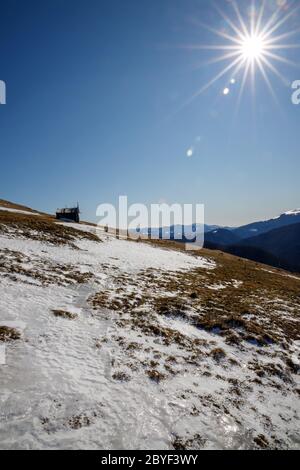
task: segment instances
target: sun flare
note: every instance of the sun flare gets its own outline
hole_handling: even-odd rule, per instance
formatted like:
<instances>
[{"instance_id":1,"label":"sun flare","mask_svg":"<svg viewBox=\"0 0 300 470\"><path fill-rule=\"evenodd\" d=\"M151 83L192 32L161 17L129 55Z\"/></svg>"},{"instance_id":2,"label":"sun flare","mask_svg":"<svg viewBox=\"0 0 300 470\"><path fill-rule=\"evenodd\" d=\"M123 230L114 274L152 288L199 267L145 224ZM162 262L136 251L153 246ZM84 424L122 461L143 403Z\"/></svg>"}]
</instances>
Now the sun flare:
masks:
<instances>
[{"instance_id":1,"label":"sun flare","mask_svg":"<svg viewBox=\"0 0 300 470\"><path fill-rule=\"evenodd\" d=\"M261 59L264 55L267 49L266 48L266 44L264 40L261 36L257 35L254 34L254 35L246 37L241 41L241 53L244 58L248 60L256 60Z\"/></svg>"},{"instance_id":2,"label":"sun flare","mask_svg":"<svg viewBox=\"0 0 300 470\"><path fill-rule=\"evenodd\" d=\"M292 36L299 35L300 31L299 26L294 29L288 26L289 19L294 21L290 24L297 24L299 5L293 8L294 2L277 0L277 9L272 14L267 14L267 0L262 0L259 8L254 0L249 1L251 8L243 14L240 10L236 0L230 0L233 10L233 15L225 14L216 4L215 6L223 21L222 29L214 28L195 19L195 24L206 29L223 40L224 42L216 45L215 41L208 45L196 44L183 47L199 50L222 51L221 55L216 55L206 63L228 62L208 83L206 83L185 103L188 104L218 81L228 75L232 76L230 81L224 83L223 94L230 94L232 84L239 83L240 89L237 106L239 104L249 78L254 96L256 75L260 75L276 102L277 99L269 76L273 74L286 86L288 81L276 64L284 64L299 67L299 63L292 62L282 53L294 49L300 48L300 42L292 43L285 42Z\"/></svg>"}]
</instances>

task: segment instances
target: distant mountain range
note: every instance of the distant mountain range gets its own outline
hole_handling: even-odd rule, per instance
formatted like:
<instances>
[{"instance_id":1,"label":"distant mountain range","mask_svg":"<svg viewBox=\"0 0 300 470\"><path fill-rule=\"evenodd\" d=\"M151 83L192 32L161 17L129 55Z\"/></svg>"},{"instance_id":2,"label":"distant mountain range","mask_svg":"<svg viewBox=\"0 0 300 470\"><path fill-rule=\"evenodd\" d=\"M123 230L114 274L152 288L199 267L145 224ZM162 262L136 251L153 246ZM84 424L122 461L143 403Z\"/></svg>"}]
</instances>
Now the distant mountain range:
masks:
<instances>
[{"instance_id":1,"label":"distant mountain range","mask_svg":"<svg viewBox=\"0 0 300 470\"><path fill-rule=\"evenodd\" d=\"M178 240L182 240L182 237L185 233L189 239L192 234L201 229L200 224L193 224L185 226L179 224L174 225L161 227L141 228L140 233L144 235L148 235L152 234L154 236L159 236L161 239L163 234L168 235L170 234L170 238ZM204 233L212 232L212 231L217 229L220 227L217 225L210 225L204 224Z\"/></svg>"},{"instance_id":2,"label":"distant mountain range","mask_svg":"<svg viewBox=\"0 0 300 470\"><path fill-rule=\"evenodd\" d=\"M204 247L212 249L217 249L231 253L239 256L293 271L300 272L300 209L286 212L275 218L264 221L260 221L236 228L217 228L205 234L205 242Z\"/></svg>"},{"instance_id":3,"label":"distant mountain range","mask_svg":"<svg viewBox=\"0 0 300 470\"><path fill-rule=\"evenodd\" d=\"M277 217L264 221L260 221L238 227L221 227L217 225L204 225L204 247L210 249L216 249L228 252L235 255L292 271L300 272L300 209L286 212ZM167 236L171 239L183 242L188 242L192 240L191 235L201 227L195 224L189 226L175 225L168 227L149 229L141 229L141 233L146 235L151 233L159 238L163 238Z\"/></svg>"},{"instance_id":4,"label":"distant mountain range","mask_svg":"<svg viewBox=\"0 0 300 470\"><path fill-rule=\"evenodd\" d=\"M228 246L223 250L232 254L249 259L292 271L300 272L300 223L293 224L274 229L256 236L245 239L237 243Z\"/></svg>"},{"instance_id":5,"label":"distant mountain range","mask_svg":"<svg viewBox=\"0 0 300 470\"><path fill-rule=\"evenodd\" d=\"M283 227L289 225L300 223L300 209L285 212L277 217L269 220L260 222L255 222L238 228L233 231L241 238L247 238L251 236L258 235L268 232L275 229Z\"/></svg>"}]
</instances>

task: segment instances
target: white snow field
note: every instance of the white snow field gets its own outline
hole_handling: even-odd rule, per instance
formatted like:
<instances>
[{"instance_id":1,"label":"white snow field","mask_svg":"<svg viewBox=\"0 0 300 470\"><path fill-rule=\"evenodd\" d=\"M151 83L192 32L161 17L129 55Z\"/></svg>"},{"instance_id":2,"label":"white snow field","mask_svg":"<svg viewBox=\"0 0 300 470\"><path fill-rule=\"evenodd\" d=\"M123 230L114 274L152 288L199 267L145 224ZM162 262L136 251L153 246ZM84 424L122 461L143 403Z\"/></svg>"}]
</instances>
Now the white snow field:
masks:
<instances>
[{"instance_id":1,"label":"white snow field","mask_svg":"<svg viewBox=\"0 0 300 470\"><path fill-rule=\"evenodd\" d=\"M0 346L5 349L5 364L0 362L0 449L202 449L298 448L300 444L298 415L299 409L299 384L296 376L283 371L284 379L276 375L259 379L249 364L258 360L267 364L273 361L281 371L285 370L278 344L263 348L249 342L239 346L228 344L218 332L198 328L189 320L194 312L192 304L185 300L186 315L158 314L153 306L157 299L168 302L177 300L177 292L169 287L175 279L182 279L193 270L204 276L203 285L207 284L216 267L215 261L178 251L159 248L143 243L115 239L102 233L99 241L78 238L74 245L58 245L31 239L13 232L0 234ZM236 293L243 282L230 277L226 283L211 281L209 295L217 295L230 287ZM17 332L17 339L1 342L2 327ZM94 231L89 225L66 224L79 230ZM295 341L290 346L296 358L300 345Z\"/></svg>"},{"instance_id":2,"label":"white snow field","mask_svg":"<svg viewBox=\"0 0 300 470\"><path fill-rule=\"evenodd\" d=\"M2 211L14 213L18 213L32 216L30 215L40 216L40 214L36 212L31 212L19 209L10 208L8 207L0 206L0 211Z\"/></svg>"}]
</instances>

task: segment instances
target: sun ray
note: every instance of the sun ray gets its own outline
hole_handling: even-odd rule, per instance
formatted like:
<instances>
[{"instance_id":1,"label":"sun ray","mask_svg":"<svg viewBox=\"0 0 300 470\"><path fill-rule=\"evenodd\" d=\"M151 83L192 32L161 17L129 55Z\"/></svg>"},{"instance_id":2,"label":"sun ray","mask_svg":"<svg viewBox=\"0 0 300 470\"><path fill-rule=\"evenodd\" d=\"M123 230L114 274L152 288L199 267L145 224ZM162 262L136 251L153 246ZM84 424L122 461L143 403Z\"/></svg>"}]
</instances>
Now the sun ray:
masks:
<instances>
[{"instance_id":1,"label":"sun ray","mask_svg":"<svg viewBox=\"0 0 300 470\"><path fill-rule=\"evenodd\" d=\"M260 30L263 17L265 9L265 0L262 0L262 4L259 13L256 26L255 33L256 36L259 35Z\"/></svg>"},{"instance_id":2,"label":"sun ray","mask_svg":"<svg viewBox=\"0 0 300 470\"><path fill-rule=\"evenodd\" d=\"M250 60L250 64L251 80L251 84L252 96L255 97L255 90L256 86L255 79L255 75L256 71L255 62L253 59L251 62Z\"/></svg>"},{"instance_id":3,"label":"sun ray","mask_svg":"<svg viewBox=\"0 0 300 470\"><path fill-rule=\"evenodd\" d=\"M236 14L239 21L244 34L244 35L248 35L249 33L249 32L243 19L238 6L235 0L232 3L232 5L234 9Z\"/></svg>"},{"instance_id":4,"label":"sun ray","mask_svg":"<svg viewBox=\"0 0 300 470\"><path fill-rule=\"evenodd\" d=\"M268 51L265 51L264 55L274 59L275 60L284 63L293 67L299 67L300 65L277 54L272 53Z\"/></svg>"},{"instance_id":5,"label":"sun ray","mask_svg":"<svg viewBox=\"0 0 300 470\"><path fill-rule=\"evenodd\" d=\"M209 50L233 50L237 51L240 50L240 45L234 45L236 46L230 45L206 45L196 44L192 44L190 45L181 45L177 46L178 48L192 50L202 50L200 49Z\"/></svg>"},{"instance_id":6,"label":"sun ray","mask_svg":"<svg viewBox=\"0 0 300 470\"><path fill-rule=\"evenodd\" d=\"M266 57L262 57L261 59L270 70L280 79L285 86L287 86L289 82L287 78L282 75L277 69Z\"/></svg>"},{"instance_id":7,"label":"sun ray","mask_svg":"<svg viewBox=\"0 0 300 470\"><path fill-rule=\"evenodd\" d=\"M244 71L240 89L239 91L238 98L235 111L235 116L237 115L240 107L241 102L245 87L246 83L249 73L250 65L251 65L250 61L248 61Z\"/></svg>"},{"instance_id":8,"label":"sun ray","mask_svg":"<svg viewBox=\"0 0 300 470\"><path fill-rule=\"evenodd\" d=\"M296 8L291 11L280 20L270 29L268 29L264 36L264 31L262 34L264 38L265 39L266 39L271 35L280 27L292 16L299 10L300 6L299 4Z\"/></svg>"},{"instance_id":9,"label":"sun ray","mask_svg":"<svg viewBox=\"0 0 300 470\"><path fill-rule=\"evenodd\" d=\"M257 63L263 77L272 96L276 103L276 104L280 104L278 102L278 100L272 85L260 60L258 60Z\"/></svg>"},{"instance_id":10,"label":"sun ray","mask_svg":"<svg viewBox=\"0 0 300 470\"><path fill-rule=\"evenodd\" d=\"M235 37L224 32L218 30L212 27L207 25L208 24L203 23L197 19L198 20L194 19L191 21L199 26L200 26L224 39L226 39L234 43L239 44L239 40Z\"/></svg>"},{"instance_id":11,"label":"sun ray","mask_svg":"<svg viewBox=\"0 0 300 470\"><path fill-rule=\"evenodd\" d=\"M296 49L300 48L300 44L283 44L281 45L268 45L267 44L266 49Z\"/></svg>"},{"instance_id":12,"label":"sun ray","mask_svg":"<svg viewBox=\"0 0 300 470\"><path fill-rule=\"evenodd\" d=\"M234 24L226 14L222 11L218 5L214 2L213 5L214 7L222 17L233 30L237 35L241 40L243 36L243 35L242 31Z\"/></svg>"},{"instance_id":13,"label":"sun ray","mask_svg":"<svg viewBox=\"0 0 300 470\"><path fill-rule=\"evenodd\" d=\"M280 14L281 7L279 6L275 11L268 21L266 23L262 29L261 28L260 34L264 35L272 26L274 22L275 22L278 17L279 12Z\"/></svg>"},{"instance_id":14,"label":"sun ray","mask_svg":"<svg viewBox=\"0 0 300 470\"><path fill-rule=\"evenodd\" d=\"M206 62L206 64L211 64L220 62L236 56L240 55L240 53L238 49L237 51L226 54L221 55L216 58L214 58Z\"/></svg>"},{"instance_id":15,"label":"sun ray","mask_svg":"<svg viewBox=\"0 0 300 470\"><path fill-rule=\"evenodd\" d=\"M300 33L300 28L298 28L294 30L287 33L282 34L277 36L275 36L268 40L265 40L266 44L266 45L275 43L284 39L286 39L290 37L299 33Z\"/></svg>"},{"instance_id":16,"label":"sun ray","mask_svg":"<svg viewBox=\"0 0 300 470\"><path fill-rule=\"evenodd\" d=\"M239 51L235 51L230 53L221 55L215 58L209 59L211 60L204 61L199 64L192 69L196 70L203 66L204 65L209 65L221 62L228 59L241 55Z\"/></svg>"},{"instance_id":17,"label":"sun ray","mask_svg":"<svg viewBox=\"0 0 300 470\"><path fill-rule=\"evenodd\" d=\"M251 0L250 13L250 33L251 37L253 37L255 33L255 15L256 11L255 4L255 0Z\"/></svg>"}]
</instances>

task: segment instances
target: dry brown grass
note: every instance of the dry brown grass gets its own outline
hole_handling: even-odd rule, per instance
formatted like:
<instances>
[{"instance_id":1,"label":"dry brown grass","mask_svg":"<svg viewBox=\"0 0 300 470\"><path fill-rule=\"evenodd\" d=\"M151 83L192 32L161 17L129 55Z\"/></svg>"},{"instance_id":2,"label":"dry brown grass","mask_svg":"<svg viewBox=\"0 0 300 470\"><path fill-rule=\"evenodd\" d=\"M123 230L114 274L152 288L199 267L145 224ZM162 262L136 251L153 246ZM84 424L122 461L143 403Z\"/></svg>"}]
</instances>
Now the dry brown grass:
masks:
<instances>
[{"instance_id":1,"label":"dry brown grass","mask_svg":"<svg viewBox=\"0 0 300 470\"><path fill-rule=\"evenodd\" d=\"M198 254L216 262L216 268L212 270L198 268L186 273L181 273L165 278L162 282L162 287L168 292L176 293L176 299L165 300L162 308L157 308L160 313L168 314L176 313L174 306L177 301L177 314L186 317L186 306L193 309L196 313L192 316L192 322L196 327L226 335L229 343L236 343L238 338L263 345L283 340L294 340L300 338L300 278L289 277L285 271L273 269L266 272L263 265L218 252L211 252L207 250L203 250ZM226 288L218 290L208 288L220 284L225 284ZM229 284L231 280L239 281L238 287ZM179 306L185 304L185 309Z\"/></svg>"},{"instance_id":2,"label":"dry brown grass","mask_svg":"<svg viewBox=\"0 0 300 470\"><path fill-rule=\"evenodd\" d=\"M185 320L188 319L187 304L182 301L176 297L175 298L169 297L162 297L156 296L153 300L152 304L155 310L158 314L163 316L168 317L176 318Z\"/></svg>"},{"instance_id":3,"label":"dry brown grass","mask_svg":"<svg viewBox=\"0 0 300 470\"><path fill-rule=\"evenodd\" d=\"M53 264L47 260L37 261L32 259L20 252L14 250L4 249L0 251L0 273L4 276L12 280L18 280L17 276L23 276L22 282L26 282L26 278L28 283L31 280L36 281L44 286L53 284L60 285L64 285L81 284L89 281L94 277L92 273L83 273L77 270L70 264ZM31 267L27 268L27 263Z\"/></svg>"},{"instance_id":4,"label":"dry brown grass","mask_svg":"<svg viewBox=\"0 0 300 470\"><path fill-rule=\"evenodd\" d=\"M69 419L67 424L68 426L69 427L74 430L77 430L84 427L90 426L92 423L92 421L90 417L83 414L75 416L73 416Z\"/></svg>"},{"instance_id":5,"label":"dry brown grass","mask_svg":"<svg viewBox=\"0 0 300 470\"><path fill-rule=\"evenodd\" d=\"M256 443L258 447L265 449L269 447L269 444L267 438L263 435L261 434L254 438L254 442Z\"/></svg>"},{"instance_id":6,"label":"dry brown grass","mask_svg":"<svg viewBox=\"0 0 300 470\"><path fill-rule=\"evenodd\" d=\"M268 268L268 273L263 265L216 251L203 250L190 255L203 257L216 263L215 269L198 268L183 272L164 272L149 269L139 273L138 280L126 277L119 280L121 286L111 292L107 290L95 295L90 301L95 309L106 307L120 314L119 325L140 331L147 336L160 337L161 342L166 345L175 343L181 348L197 351L200 345L192 344L191 339L178 331L161 325L158 318L172 318L189 323L197 329L203 329L213 334L222 336L229 345L239 348L244 342L259 348L269 346L275 343L282 346L287 353L292 340L299 339L300 335L299 321L300 317L300 278L290 276L284 271ZM145 242L164 248L183 250L183 245L170 242L155 241L157 242ZM130 294L123 286L130 286ZM214 289L221 284L226 288ZM115 276L118 285L118 272Z\"/></svg>"},{"instance_id":7,"label":"dry brown grass","mask_svg":"<svg viewBox=\"0 0 300 470\"><path fill-rule=\"evenodd\" d=\"M117 371L113 373L112 378L117 381L122 382L127 382L131 379L129 375L122 371Z\"/></svg>"},{"instance_id":8,"label":"dry brown grass","mask_svg":"<svg viewBox=\"0 0 300 470\"><path fill-rule=\"evenodd\" d=\"M143 305L148 301L148 295L140 296L134 293L126 293L120 288L113 294L117 293L117 296L111 296L111 292L104 290L92 296L89 300L94 309L105 308L114 311L121 312L130 311Z\"/></svg>"},{"instance_id":9,"label":"dry brown grass","mask_svg":"<svg viewBox=\"0 0 300 470\"><path fill-rule=\"evenodd\" d=\"M205 444L207 439L203 438L200 434L195 434L192 438L186 439L182 438L178 436L175 436L172 442L173 448L176 450L198 450L202 448Z\"/></svg>"},{"instance_id":10,"label":"dry brown grass","mask_svg":"<svg viewBox=\"0 0 300 470\"><path fill-rule=\"evenodd\" d=\"M210 356L212 356L214 360L218 362L225 358L226 356L226 355L225 351L221 348L215 348L210 352Z\"/></svg>"},{"instance_id":11,"label":"dry brown grass","mask_svg":"<svg viewBox=\"0 0 300 470\"><path fill-rule=\"evenodd\" d=\"M37 213L41 213L41 212L34 210L26 206L14 203L11 202L6 200L0 199L0 207L3 207L11 209L20 210L28 212ZM46 215L45 213L44 215Z\"/></svg>"},{"instance_id":12,"label":"dry brown grass","mask_svg":"<svg viewBox=\"0 0 300 470\"><path fill-rule=\"evenodd\" d=\"M156 383L158 383L165 379L166 377L166 375L162 373L155 369L151 369L146 371L146 375L153 381Z\"/></svg>"},{"instance_id":13,"label":"dry brown grass","mask_svg":"<svg viewBox=\"0 0 300 470\"><path fill-rule=\"evenodd\" d=\"M69 245L75 248L74 241L81 239L86 239L100 242L99 238L94 234L77 230L71 227L55 223L55 219L51 216L43 215L38 216L33 215L0 211L0 233L12 235L15 233L24 238L46 242L56 245Z\"/></svg>"},{"instance_id":14,"label":"dry brown grass","mask_svg":"<svg viewBox=\"0 0 300 470\"><path fill-rule=\"evenodd\" d=\"M0 326L0 341L5 342L21 339L21 334L17 329L6 326Z\"/></svg>"},{"instance_id":15,"label":"dry brown grass","mask_svg":"<svg viewBox=\"0 0 300 470\"><path fill-rule=\"evenodd\" d=\"M154 315L149 312L144 314L133 314L128 318L122 318L116 322L118 326L124 328L128 328L142 332L146 336L155 337L160 339L161 344L168 346L175 344L180 348L200 355L199 349L203 344L202 340L196 338L194 339L187 336L175 329L162 326Z\"/></svg>"},{"instance_id":16,"label":"dry brown grass","mask_svg":"<svg viewBox=\"0 0 300 470\"><path fill-rule=\"evenodd\" d=\"M66 319L71 319L69 320L75 319L77 318L77 314L63 310L55 309L56 310L52 310L52 312L54 316Z\"/></svg>"}]
</instances>

